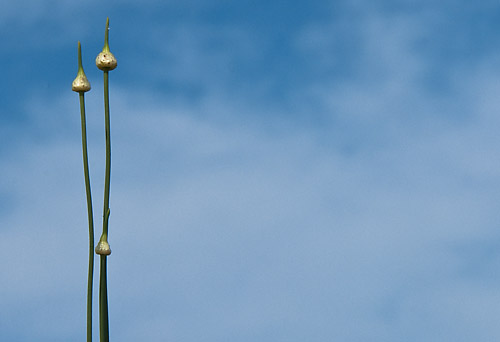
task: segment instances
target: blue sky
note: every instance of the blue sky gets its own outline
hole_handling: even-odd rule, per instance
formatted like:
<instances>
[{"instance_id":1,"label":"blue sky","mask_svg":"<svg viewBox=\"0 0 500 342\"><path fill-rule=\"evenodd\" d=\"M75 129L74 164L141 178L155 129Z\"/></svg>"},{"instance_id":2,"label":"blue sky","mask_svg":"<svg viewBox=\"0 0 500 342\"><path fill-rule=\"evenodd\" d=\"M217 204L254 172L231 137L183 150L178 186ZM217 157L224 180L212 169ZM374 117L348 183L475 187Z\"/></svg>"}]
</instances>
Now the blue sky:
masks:
<instances>
[{"instance_id":1,"label":"blue sky","mask_svg":"<svg viewBox=\"0 0 500 342\"><path fill-rule=\"evenodd\" d=\"M112 169L109 276L110 332L112 341L275 341L494 341L499 339L500 295L500 214L499 139L500 115L500 5L493 1L307 1L138 1L80 2L19 0L0 4L0 29L2 77L0 119L0 256L4 266L0 275L0 341L53 341L84 340L87 251L87 228L81 152L78 96L69 89L76 74L76 46L81 40L84 67L93 89L86 95L90 161L97 235L100 229L104 167L104 138L101 72L93 64L102 47L105 19L110 16L110 46L118 60L118 68L111 72Z\"/></svg>"}]
</instances>

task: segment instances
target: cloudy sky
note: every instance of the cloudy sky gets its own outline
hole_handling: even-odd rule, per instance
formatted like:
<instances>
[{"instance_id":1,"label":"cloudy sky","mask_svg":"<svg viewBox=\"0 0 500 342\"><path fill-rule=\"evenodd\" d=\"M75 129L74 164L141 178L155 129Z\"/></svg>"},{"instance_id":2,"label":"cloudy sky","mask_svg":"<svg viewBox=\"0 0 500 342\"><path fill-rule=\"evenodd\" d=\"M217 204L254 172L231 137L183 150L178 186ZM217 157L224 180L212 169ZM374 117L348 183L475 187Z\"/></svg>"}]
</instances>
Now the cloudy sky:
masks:
<instances>
[{"instance_id":1,"label":"cloudy sky","mask_svg":"<svg viewBox=\"0 0 500 342\"><path fill-rule=\"evenodd\" d=\"M251 342L400 341L496 341L500 339L500 158L500 6L496 1L358 0L263 1L141 0L84 2L19 0L0 3L0 59L2 67L0 106L0 341L84 341L85 333L87 251L88 237L82 164L78 95L69 89L77 71L77 42L81 40L84 67L93 89L86 95L91 176L97 237L100 233L104 171L104 127L101 73L93 63L102 46L106 16L110 16L110 46L118 60L118 68L110 73L112 159L109 277L110 336L113 341ZM95 338L97 342L97 309L95 305Z\"/></svg>"}]
</instances>

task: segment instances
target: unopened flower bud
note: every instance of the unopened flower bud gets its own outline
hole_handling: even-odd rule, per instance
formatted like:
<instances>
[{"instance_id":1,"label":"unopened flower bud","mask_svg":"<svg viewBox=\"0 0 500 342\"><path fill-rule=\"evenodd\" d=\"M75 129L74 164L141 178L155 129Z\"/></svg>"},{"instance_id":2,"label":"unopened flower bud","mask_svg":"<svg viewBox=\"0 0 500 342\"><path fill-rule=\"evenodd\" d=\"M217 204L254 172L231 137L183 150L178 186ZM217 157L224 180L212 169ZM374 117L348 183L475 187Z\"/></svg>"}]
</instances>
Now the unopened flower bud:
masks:
<instances>
[{"instance_id":1,"label":"unopened flower bud","mask_svg":"<svg viewBox=\"0 0 500 342\"><path fill-rule=\"evenodd\" d=\"M82 64L81 51L81 45L79 41L78 43L78 70L77 75L72 84L72 90L76 92L86 92L90 90L91 88L90 82L88 80L84 72Z\"/></svg>"},{"instance_id":2,"label":"unopened flower bud","mask_svg":"<svg viewBox=\"0 0 500 342\"><path fill-rule=\"evenodd\" d=\"M108 42L109 34L109 18L107 18L105 33L105 41L104 46L102 52L97 55L96 60L96 66L103 71L107 71L115 69L117 66L117 61L114 55L110 51Z\"/></svg>"},{"instance_id":3,"label":"unopened flower bud","mask_svg":"<svg viewBox=\"0 0 500 342\"><path fill-rule=\"evenodd\" d=\"M96 254L101 255L109 255L111 254L111 250L109 245L107 241L101 240L100 240L97 245L95 249Z\"/></svg>"},{"instance_id":4,"label":"unopened flower bud","mask_svg":"<svg viewBox=\"0 0 500 342\"><path fill-rule=\"evenodd\" d=\"M112 70L116 68L117 66L117 61L115 57L111 52L107 51L102 51L96 58L96 66L100 69L104 71L108 70Z\"/></svg>"},{"instance_id":5,"label":"unopened flower bud","mask_svg":"<svg viewBox=\"0 0 500 342\"><path fill-rule=\"evenodd\" d=\"M73 82L72 85L72 90L76 92L86 92L90 90L91 88L90 84L88 80L84 74L80 75L77 75L77 76Z\"/></svg>"}]
</instances>

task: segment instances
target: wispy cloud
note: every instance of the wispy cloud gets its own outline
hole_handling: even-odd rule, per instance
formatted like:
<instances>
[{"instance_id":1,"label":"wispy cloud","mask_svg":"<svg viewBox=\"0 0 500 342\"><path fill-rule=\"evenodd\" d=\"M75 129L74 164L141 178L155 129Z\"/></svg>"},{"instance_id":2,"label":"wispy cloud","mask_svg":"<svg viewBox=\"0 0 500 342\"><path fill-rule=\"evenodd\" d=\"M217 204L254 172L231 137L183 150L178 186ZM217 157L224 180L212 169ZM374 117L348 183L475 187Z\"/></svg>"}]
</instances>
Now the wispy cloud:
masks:
<instances>
[{"instance_id":1,"label":"wispy cloud","mask_svg":"<svg viewBox=\"0 0 500 342\"><path fill-rule=\"evenodd\" d=\"M174 28L158 25L143 43L161 55L145 66L151 76L151 86L142 79L140 89L127 81L111 90L113 159L110 242L113 253L109 260L111 333L117 340L151 339L263 341L362 341L398 341L491 339L500 334L491 318L498 316L494 271L498 265L496 222L498 197L496 168L498 92L495 50L482 51L473 60L442 71L443 83L430 82L435 66L443 63L428 42L447 13L368 10L347 6L342 15L327 22L305 24L289 38L287 49L295 54L295 62L303 57L301 83L295 81L284 87L280 97L264 96L272 88L254 87L281 77L281 73L258 74L249 87L244 85L243 72L231 69L231 65L259 63L264 40L244 26L230 31L186 25ZM0 338L22 340L76 338L82 335L87 238L76 101L69 93L54 100L35 96L23 108L29 118L24 140L2 159L0 190L9 200L9 210L0 212L0 257L11 265L0 275L3 291L0 312ZM101 109L98 82L87 99L92 173L97 223L100 217L103 159ZM199 86L198 96L174 96L162 82ZM150 43L166 34L171 45L160 46ZM25 322L22 332L14 322ZM66 329L57 330L60 318ZM206 41L222 43L217 48Z\"/></svg>"}]
</instances>

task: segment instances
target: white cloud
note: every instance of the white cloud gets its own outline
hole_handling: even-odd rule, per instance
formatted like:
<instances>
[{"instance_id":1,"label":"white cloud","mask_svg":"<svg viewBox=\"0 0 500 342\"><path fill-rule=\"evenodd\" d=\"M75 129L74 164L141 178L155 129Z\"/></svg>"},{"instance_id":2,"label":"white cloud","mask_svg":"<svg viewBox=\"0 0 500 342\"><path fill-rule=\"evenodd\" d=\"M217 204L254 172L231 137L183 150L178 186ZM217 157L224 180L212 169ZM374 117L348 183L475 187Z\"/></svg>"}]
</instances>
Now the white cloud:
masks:
<instances>
[{"instance_id":1,"label":"white cloud","mask_svg":"<svg viewBox=\"0 0 500 342\"><path fill-rule=\"evenodd\" d=\"M458 106L452 96L425 93L418 77L432 62L414 52L412 43L422 35L420 18L394 17L369 17L360 30L363 70L346 83L336 84L323 80L297 88L309 91L296 102L320 101L323 115L330 117L321 128L294 121L300 113L289 113L275 104L239 102L214 90L194 103L172 102L161 94L137 92L123 88L112 91L113 172L112 177L110 242L113 252L109 260L110 312L112 336L119 341L148 339L271 341L377 340L381 341L463 339L479 335L483 341L498 336L498 328L489 318L498 316L496 288L484 280L484 273L497 268L497 255L483 256L471 242L499 239L496 230L498 194L496 170L497 82L490 65L460 74L461 84L453 89L461 97ZM2 161L1 189L13 197L11 213L0 217L0 257L10 265L0 276L3 292L0 318L20 322L27 316L26 334L64 337L83 336L87 233L76 97L68 99L57 101L35 100L27 107L37 128L53 133L36 141L29 139ZM88 116L96 231L100 231L103 161L101 103L89 95ZM480 275L469 271L471 254L479 265L483 257L492 258ZM199 41L192 40L186 51L204 53ZM326 26L321 42L336 31ZM14 334L12 327L1 327L0 334ZM318 44L314 53L329 55L328 45L325 53ZM65 322L65 331L57 330L59 318ZM459 118L442 111L456 110ZM355 145L346 153L346 145ZM266 112L268 116L251 114Z\"/></svg>"},{"instance_id":2,"label":"white cloud","mask_svg":"<svg viewBox=\"0 0 500 342\"><path fill-rule=\"evenodd\" d=\"M334 335L342 339L375 337L397 340L407 328L432 340L424 331L430 322L414 316L416 302L419 306L418 312L433 312L437 321L447 323L448 312L441 313L424 302L439 297L444 285L457 283L457 296L469 298L468 287L456 279L457 259L452 249L447 247L470 237L488 234L493 230L494 206L497 192L473 188L463 177L467 175L481 182L487 157L477 159L472 168L462 161L478 158L477 151L465 149L461 139L464 134L474 135L474 127L451 128L426 140L400 137L397 144L347 156L336 146L324 145L314 130L288 126L286 131L264 130L265 123L233 120L231 113L211 114L198 109L210 106L172 107L158 99L131 97L125 88L112 96L113 160L110 241L113 251L109 266L111 323L113 336L125 340L149 334L152 339L172 338L217 340L231 337L242 340L273 338L299 341L307 335L318 341ZM16 227L2 232L2 256L14 266L2 278L3 287L14 298L22 290L25 310L30 310L28 303L59 294L49 312L71 299L73 313L82 316L86 257L86 230L83 185L81 177L79 138L56 134L53 140L21 148L4 167L10 181L3 184L19 198L10 216L2 218L2 227ZM99 139L99 104L88 105L90 127L95 206L95 219L99 223L102 180L102 147ZM43 335L53 333L50 323L43 327L31 326ZM77 118L65 124L70 131L79 132ZM20 245L27 249L20 258L13 258ZM69 244L61 259L57 250L62 244ZM14 302L7 300L2 317ZM69 107L65 100L53 106ZM467 300L455 310L467 309ZM449 337L458 331L450 327ZM230 104L225 108L239 108Z\"/></svg>"}]
</instances>

